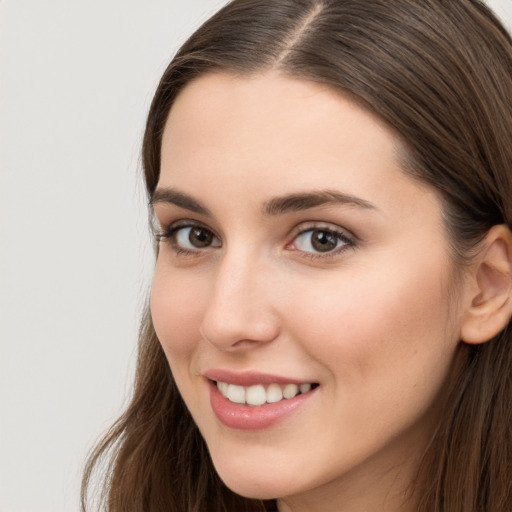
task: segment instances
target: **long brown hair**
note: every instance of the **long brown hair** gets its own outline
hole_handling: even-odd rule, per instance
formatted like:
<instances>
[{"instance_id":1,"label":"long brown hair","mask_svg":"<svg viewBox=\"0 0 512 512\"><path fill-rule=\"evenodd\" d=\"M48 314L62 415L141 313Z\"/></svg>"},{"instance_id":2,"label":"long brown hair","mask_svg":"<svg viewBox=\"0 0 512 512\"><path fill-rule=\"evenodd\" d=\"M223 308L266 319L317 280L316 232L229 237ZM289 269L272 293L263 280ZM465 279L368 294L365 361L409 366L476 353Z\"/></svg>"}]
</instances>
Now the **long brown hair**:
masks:
<instances>
[{"instance_id":1,"label":"long brown hair","mask_svg":"<svg viewBox=\"0 0 512 512\"><path fill-rule=\"evenodd\" d=\"M196 31L178 52L163 75L150 108L143 144L143 164L148 197L153 194L159 178L162 131L175 97L190 81L210 71L221 70L247 76L275 69L288 76L314 81L339 89L385 121L400 137L407 151L403 159L404 170L434 187L440 195L455 262L463 267L471 250L494 224L512 225L512 39L490 10L479 0L233 0ZM89 482L97 470L103 476L103 507L110 512L198 512L274 510L275 503L244 499L229 491L216 475L204 443L179 394L147 311L142 322L136 379L130 405L93 452L86 466L82 494L82 508L86 511ZM510 325L491 342L467 347L463 367L444 414L423 457L421 471L414 484L420 498L419 512L511 512L512 506L512 330Z\"/></svg>"}]
</instances>

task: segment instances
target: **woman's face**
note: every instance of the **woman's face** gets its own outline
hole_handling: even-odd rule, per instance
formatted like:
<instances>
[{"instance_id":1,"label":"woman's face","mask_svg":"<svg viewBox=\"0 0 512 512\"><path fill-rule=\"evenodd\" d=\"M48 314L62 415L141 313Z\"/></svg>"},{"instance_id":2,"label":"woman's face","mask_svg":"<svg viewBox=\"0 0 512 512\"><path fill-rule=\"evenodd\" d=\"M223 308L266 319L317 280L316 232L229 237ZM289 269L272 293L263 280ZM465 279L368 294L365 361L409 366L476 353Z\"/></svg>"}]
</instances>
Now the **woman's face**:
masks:
<instances>
[{"instance_id":1,"label":"woman's face","mask_svg":"<svg viewBox=\"0 0 512 512\"><path fill-rule=\"evenodd\" d=\"M399 169L399 143L393 133L375 117L329 87L272 74L244 79L222 73L203 76L185 88L173 106L163 135L161 173L153 204L162 233L152 292L153 323L183 398L206 441L218 473L230 488L247 497L282 498L282 508L330 511L329 504L339 497L354 510L387 510L381 503L395 507L438 417L459 340L461 313L453 273L438 197L432 190Z\"/></svg>"}]
</instances>

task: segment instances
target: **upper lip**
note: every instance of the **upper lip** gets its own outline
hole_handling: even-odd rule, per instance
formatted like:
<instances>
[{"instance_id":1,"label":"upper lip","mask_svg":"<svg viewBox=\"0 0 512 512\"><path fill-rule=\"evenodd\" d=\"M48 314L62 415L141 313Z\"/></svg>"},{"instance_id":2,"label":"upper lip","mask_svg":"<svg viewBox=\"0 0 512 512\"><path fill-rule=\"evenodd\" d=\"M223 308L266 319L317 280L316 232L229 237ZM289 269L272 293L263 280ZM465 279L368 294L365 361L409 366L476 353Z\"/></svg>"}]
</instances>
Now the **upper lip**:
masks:
<instances>
[{"instance_id":1,"label":"upper lip","mask_svg":"<svg viewBox=\"0 0 512 512\"><path fill-rule=\"evenodd\" d=\"M214 381L218 381L243 386L250 386L260 384L270 384L274 383L279 384L299 384L312 383L313 381L282 376L254 371L249 371L237 372L226 369L212 369L207 371L203 374L205 378Z\"/></svg>"}]
</instances>

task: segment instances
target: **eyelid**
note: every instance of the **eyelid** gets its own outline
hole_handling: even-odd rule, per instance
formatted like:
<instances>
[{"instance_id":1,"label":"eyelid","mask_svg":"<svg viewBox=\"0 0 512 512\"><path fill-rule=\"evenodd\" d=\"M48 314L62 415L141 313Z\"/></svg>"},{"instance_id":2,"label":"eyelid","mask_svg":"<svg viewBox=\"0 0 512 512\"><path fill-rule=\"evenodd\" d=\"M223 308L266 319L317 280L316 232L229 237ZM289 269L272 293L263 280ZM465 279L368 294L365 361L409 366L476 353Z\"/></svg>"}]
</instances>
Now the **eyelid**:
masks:
<instances>
[{"instance_id":1,"label":"eyelid","mask_svg":"<svg viewBox=\"0 0 512 512\"><path fill-rule=\"evenodd\" d=\"M215 236L215 237L220 239L212 228L200 221L191 219L181 219L179 220L173 221L166 223L159 223L160 227L157 233L156 232L157 236L165 237L171 235L175 232L180 229L190 227L192 228L196 227L203 228L212 232Z\"/></svg>"},{"instance_id":2,"label":"eyelid","mask_svg":"<svg viewBox=\"0 0 512 512\"><path fill-rule=\"evenodd\" d=\"M291 242L298 236L308 231L313 230L324 230L329 231L343 235L346 238L351 241L356 242L359 240L357 236L349 230L336 224L330 222L320 221L309 221L305 222L302 222L293 228L290 235Z\"/></svg>"}]
</instances>

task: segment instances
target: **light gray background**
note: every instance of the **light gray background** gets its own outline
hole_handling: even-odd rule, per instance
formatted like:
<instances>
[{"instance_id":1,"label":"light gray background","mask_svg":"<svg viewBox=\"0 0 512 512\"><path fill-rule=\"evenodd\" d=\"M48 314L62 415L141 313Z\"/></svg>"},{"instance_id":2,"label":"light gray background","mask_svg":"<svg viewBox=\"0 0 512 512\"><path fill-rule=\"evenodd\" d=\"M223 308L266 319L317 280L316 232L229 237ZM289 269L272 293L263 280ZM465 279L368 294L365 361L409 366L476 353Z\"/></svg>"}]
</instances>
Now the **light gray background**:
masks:
<instances>
[{"instance_id":1,"label":"light gray background","mask_svg":"<svg viewBox=\"0 0 512 512\"><path fill-rule=\"evenodd\" d=\"M0 0L0 266L1 334L0 512L77 512L81 465L90 446L120 411L132 378L138 319L150 282L152 258L149 246L143 190L138 179L140 142L146 111L160 74L177 46L202 21L225 1L219 0ZM512 0L490 0L490 4L512 29Z\"/></svg>"}]
</instances>

